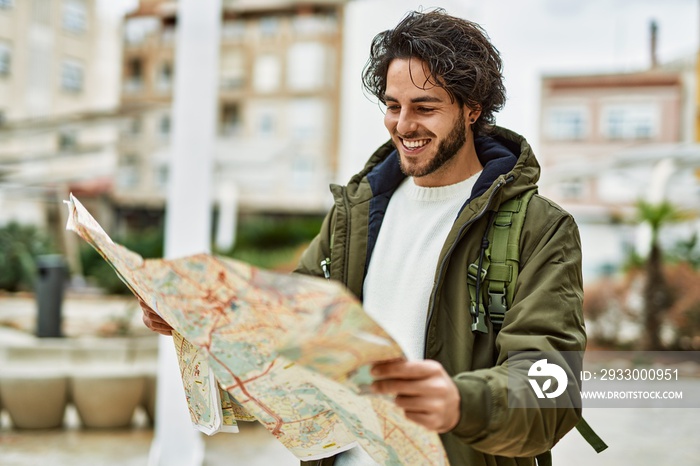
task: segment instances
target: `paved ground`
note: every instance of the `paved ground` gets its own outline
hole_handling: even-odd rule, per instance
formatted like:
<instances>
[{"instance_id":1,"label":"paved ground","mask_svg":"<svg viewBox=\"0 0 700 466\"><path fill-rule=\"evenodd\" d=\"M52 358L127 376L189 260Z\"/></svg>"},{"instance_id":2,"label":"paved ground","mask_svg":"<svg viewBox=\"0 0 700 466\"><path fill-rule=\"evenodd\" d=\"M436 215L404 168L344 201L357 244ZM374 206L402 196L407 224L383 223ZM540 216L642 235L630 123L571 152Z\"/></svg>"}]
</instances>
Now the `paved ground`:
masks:
<instances>
[{"instance_id":1,"label":"paved ground","mask_svg":"<svg viewBox=\"0 0 700 466\"><path fill-rule=\"evenodd\" d=\"M700 464L700 444L697 440L700 429L700 409L591 409L586 412L586 417L611 447L601 454L596 454L576 432L569 433L553 451L554 464L558 466L696 466ZM10 466L146 466L153 433L150 428L136 425L133 429L116 431L82 430L76 427L50 431L26 432L10 430L4 418L3 426L0 430L0 465ZM242 424L240 434L220 434L205 438L206 450L205 465L290 466L298 464L294 457L289 453L261 427L255 424Z\"/></svg>"},{"instance_id":2,"label":"paved ground","mask_svg":"<svg viewBox=\"0 0 700 466\"><path fill-rule=\"evenodd\" d=\"M576 432L569 433L554 450L554 464L558 466L666 466L700 466L700 409L638 408L634 409L590 409L585 412L586 419L610 445L609 450L597 456ZM80 428L74 410L68 409L64 429L44 431L20 431L12 429L8 415L4 411L0 416L0 466L146 466L153 433L142 411L136 413L132 428L125 430L85 430ZM299 463L258 424L242 424L240 434L220 434L205 438L206 450L205 465L291 466ZM132 323L132 331L138 334L148 332L140 325L138 313L134 312L132 299L69 297L64 307L64 332L71 336L113 331L117 324L127 322ZM34 328L33 297L0 296L0 325L10 326L22 332L32 333ZM700 391L700 378L690 381L685 390ZM6 340L12 332L0 333L0 340Z\"/></svg>"},{"instance_id":3,"label":"paved ground","mask_svg":"<svg viewBox=\"0 0 700 466\"><path fill-rule=\"evenodd\" d=\"M62 429L39 431L13 431L9 425L7 415L2 419L3 426L0 430L0 465L5 466L146 466L154 430L140 422L140 417L137 413L133 428L124 430L85 430L74 424L75 413L69 410L66 416L66 427ZM228 465L264 466L274 465L278 466L297 465L298 461L260 425L256 423L241 423L241 432L237 434L220 434L210 437L203 436L205 443L205 466Z\"/></svg>"}]
</instances>

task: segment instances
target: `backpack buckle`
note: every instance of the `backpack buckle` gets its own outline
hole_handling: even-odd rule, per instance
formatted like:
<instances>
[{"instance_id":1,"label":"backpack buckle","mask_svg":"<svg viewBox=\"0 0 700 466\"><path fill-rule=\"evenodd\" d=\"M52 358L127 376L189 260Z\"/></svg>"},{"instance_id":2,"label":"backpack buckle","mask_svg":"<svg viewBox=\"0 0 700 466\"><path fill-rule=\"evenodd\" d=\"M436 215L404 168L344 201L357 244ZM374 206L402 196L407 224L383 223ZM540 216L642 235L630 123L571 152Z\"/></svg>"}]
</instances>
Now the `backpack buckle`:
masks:
<instances>
[{"instance_id":1,"label":"backpack buckle","mask_svg":"<svg viewBox=\"0 0 700 466\"><path fill-rule=\"evenodd\" d=\"M478 332L486 334L488 333L488 328L486 324L485 314L483 305L479 304L477 311L476 305L472 302L470 312L472 319L471 330L474 332Z\"/></svg>"},{"instance_id":2,"label":"backpack buckle","mask_svg":"<svg viewBox=\"0 0 700 466\"><path fill-rule=\"evenodd\" d=\"M494 325L502 326L507 308L505 291L494 291L488 290L489 298L489 304L488 308L490 319Z\"/></svg>"},{"instance_id":3,"label":"backpack buckle","mask_svg":"<svg viewBox=\"0 0 700 466\"><path fill-rule=\"evenodd\" d=\"M467 270L467 274L468 282L473 283L482 283L486 276L487 270L482 267L480 270L476 263L473 263L468 266Z\"/></svg>"}]
</instances>

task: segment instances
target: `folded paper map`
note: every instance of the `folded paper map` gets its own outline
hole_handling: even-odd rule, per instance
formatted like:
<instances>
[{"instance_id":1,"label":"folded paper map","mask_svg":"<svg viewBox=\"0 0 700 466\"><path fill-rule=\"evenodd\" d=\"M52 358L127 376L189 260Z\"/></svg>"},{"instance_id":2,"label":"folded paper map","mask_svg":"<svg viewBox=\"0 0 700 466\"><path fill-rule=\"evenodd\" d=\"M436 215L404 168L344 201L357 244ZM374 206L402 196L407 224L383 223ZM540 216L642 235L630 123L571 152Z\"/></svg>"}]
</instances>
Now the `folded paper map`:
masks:
<instances>
[{"instance_id":1,"label":"folded paper map","mask_svg":"<svg viewBox=\"0 0 700 466\"><path fill-rule=\"evenodd\" d=\"M134 294L162 316L175 330L174 337L182 378L193 423L204 432L236 431L236 420L258 420L299 459L310 460L324 458L359 445L378 463L387 465L410 464L448 464L438 435L407 419L388 397L368 394L364 384L371 382L367 368L373 362L403 357L402 351L386 332L365 313L357 299L340 284L314 277L269 272L232 259L201 254L170 260L144 258L113 242L75 197L70 194L68 227L89 243L108 261Z\"/></svg>"}]
</instances>

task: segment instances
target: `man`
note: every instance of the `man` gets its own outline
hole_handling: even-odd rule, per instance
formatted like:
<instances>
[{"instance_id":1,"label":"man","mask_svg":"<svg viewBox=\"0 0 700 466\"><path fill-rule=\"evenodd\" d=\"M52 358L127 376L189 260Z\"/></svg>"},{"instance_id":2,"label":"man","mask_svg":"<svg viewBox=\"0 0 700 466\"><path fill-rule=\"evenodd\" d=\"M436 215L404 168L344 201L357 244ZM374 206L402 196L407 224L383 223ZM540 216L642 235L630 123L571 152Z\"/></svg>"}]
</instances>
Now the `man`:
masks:
<instances>
[{"instance_id":1,"label":"man","mask_svg":"<svg viewBox=\"0 0 700 466\"><path fill-rule=\"evenodd\" d=\"M363 78L364 86L386 106L385 123L391 139L373 154L362 171L344 187L332 186L335 202L319 233L302 257L297 272L339 280L361 299L367 312L394 337L404 350L408 359L374 364L374 392L393 395L408 418L440 433L451 465L522 465L547 464L550 449L580 419L580 410L564 407L522 409L508 408L508 368L518 366L508 352L527 351L584 351L586 341L582 315L581 251L577 228L571 216L543 197L535 196L530 201L520 243L520 268L513 299L500 332L473 332L467 269L480 256L483 236L490 226L491 215L504 201L534 189L540 170L528 143L518 135L494 125L494 114L505 102L500 56L479 25L436 11L410 13L397 27L375 36ZM314 464L347 466L375 464L363 450L357 448ZM168 325L144 308L144 322L156 331L169 332Z\"/></svg>"},{"instance_id":2,"label":"man","mask_svg":"<svg viewBox=\"0 0 700 466\"><path fill-rule=\"evenodd\" d=\"M540 169L526 140L512 132L493 126L494 114L505 102L500 56L478 25L437 11L411 13L393 29L375 36L363 78L365 88L387 106L384 121L392 139L373 154L363 170L344 187L334 186L335 203L320 232L301 259L297 272L329 276L346 284L362 300L366 311L396 339L407 355L407 360L375 364L375 392L392 394L409 419L439 432L452 465L533 465L538 454L542 462L548 461L548 451L580 418L580 410L563 408L517 409L508 408L506 363L512 351L583 351L586 341L582 313L581 251L577 228L571 216L549 201L537 195L530 201L520 243L520 271L512 305L498 334L472 332L466 267L478 259L491 211L510 198L534 188ZM338 456L336 466L374 464L365 452L355 449Z\"/></svg>"}]
</instances>

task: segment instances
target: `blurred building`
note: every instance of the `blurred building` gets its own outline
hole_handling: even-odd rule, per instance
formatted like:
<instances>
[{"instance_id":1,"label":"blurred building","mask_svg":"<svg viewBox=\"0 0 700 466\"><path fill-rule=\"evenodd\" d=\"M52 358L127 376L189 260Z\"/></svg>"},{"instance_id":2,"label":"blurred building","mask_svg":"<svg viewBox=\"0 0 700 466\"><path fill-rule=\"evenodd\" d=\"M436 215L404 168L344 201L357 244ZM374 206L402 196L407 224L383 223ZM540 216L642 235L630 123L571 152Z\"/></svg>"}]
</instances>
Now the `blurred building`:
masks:
<instances>
[{"instance_id":1,"label":"blurred building","mask_svg":"<svg viewBox=\"0 0 700 466\"><path fill-rule=\"evenodd\" d=\"M699 49L695 62L695 106L694 110L695 118L695 141L700 143L700 51Z\"/></svg>"},{"instance_id":2,"label":"blurred building","mask_svg":"<svg viewBox=\"0 0 700 466\"><path fill-rule=\"evenodd\" d=\"M0 225L12 221L46 227L58 237L62 238L64 207L61 202L70 190L79 190L100 200L110 190L112 173L116 165L117 127L114 122L121 116L115 109L118 93L119 24L102 20L97 8L97 0L0 0ZM94 209L100 219L110 217L100 215L102 204Z\"/></svg>"},{"instance_id":3,"label":"blurred building","mask_svg":"<svg viewBox=\"0 0 700 466\"><path fill-rule=\"evenodd\" d=\"M343 13L344 1L336 0L297 1L285 0L251 1L224 1L220 48L220 65L218 85L218 125L215 149L215 195L219 201L224 197L235 197L243 211L292 212L323 212L328 206L328 185L337 170L338 124ZM162 211L165 202L169 160L177 18L177 2L157 0L142 0L138 9L125 18L121 100L123 110L137 113L122 126L113 199L121 220L134 221L147 214Z\"/></svg>"},{"instance_id":4,"label":"blurred building","mask_svg":"<svg viewBox=\"0 0 700 466\"><path fill-rule=\"evenodd\" d=\"M101 92L100 86L85 85L93 79L97 70L93 65L97 60L95 54L98 35L94 0L65 0L61 1L41 0L32 1L2 0L0 4L0 108L3 121L16 121L83 111L96 98L95 94Z\"/></svg>"},{"instance_id":5,"label":"blurred building","mask_svg":"<svg viewBox=\"0 0 700 466\"><path fill-rule=\"evenodd\" d=\"M625 251L636 247L635 229L625 222L634 218L636 202L641 199L655 202L666 199L680 207L692 208L700 204L700 150L696 144L695 62L689 59L639 72L568 76L547 76L542 79L540 127L540 156L543 169L541 192L563 205L578 221L585 241L593 241L588 258L584 258L584 266L590 277L611 269L623 262Z\"/></svg>"}]
</instances>

